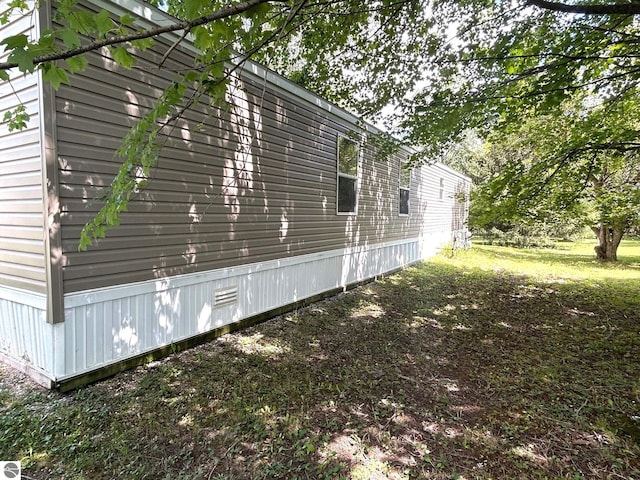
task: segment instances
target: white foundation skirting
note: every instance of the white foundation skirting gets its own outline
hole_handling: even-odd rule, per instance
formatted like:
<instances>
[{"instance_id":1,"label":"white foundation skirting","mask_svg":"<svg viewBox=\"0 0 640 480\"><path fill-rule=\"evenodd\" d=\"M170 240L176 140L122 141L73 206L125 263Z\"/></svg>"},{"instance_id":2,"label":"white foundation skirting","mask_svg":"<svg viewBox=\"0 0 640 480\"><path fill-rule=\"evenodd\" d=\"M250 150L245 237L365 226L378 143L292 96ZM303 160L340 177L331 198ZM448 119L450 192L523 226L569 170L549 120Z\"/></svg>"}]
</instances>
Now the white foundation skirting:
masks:
<instances>
[{"instance_id":1,"label":"white foundation skirting","mask_svg":"<svg viewBox=\"0 0 640 480\"><path fill-rule=\"evenodd\" d=\"M54 366L54 336L55 326L46 322L46 296L2 286L0 286L0 358L20 370L35 378L41 383L48 385L53 376Z\"/></svg>"},{"instance_id":2,"label":"white foundation skirting","mask_svg":"<svg viewBox=\"0 0 640 480\"><path fill-rule=\"evenodd\" d=\"M0 292L0 353L45 372L50 379L57 381L91 371L277 308L329 291L362 281L434 255L439 246L450 240L450 231L419 238L292 257L259 263L80 292L65 295L65 317L63 322L54 325L46 323L44 302L37 307L19 303L19 297L8 301Z\"/></svg>"}]
</instances>

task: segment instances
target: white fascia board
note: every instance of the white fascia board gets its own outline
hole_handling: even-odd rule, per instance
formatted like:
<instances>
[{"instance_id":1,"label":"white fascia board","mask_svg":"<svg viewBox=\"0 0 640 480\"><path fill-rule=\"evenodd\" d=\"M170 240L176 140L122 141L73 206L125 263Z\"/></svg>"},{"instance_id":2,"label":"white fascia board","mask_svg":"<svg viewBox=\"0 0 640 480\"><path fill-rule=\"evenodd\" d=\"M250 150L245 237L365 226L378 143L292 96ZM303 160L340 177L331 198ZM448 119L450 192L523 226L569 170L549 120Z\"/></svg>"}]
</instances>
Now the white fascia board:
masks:
<instances>
[{"instance_id":1,"label":"white fascia board","mask_svg":"<svg viewBox=\"0 0 640 480\"><path fill-rule=\"evenodd\" d=\"M470 177L441 162L437 162L431 165L438 168L439 169L449 173L462 179L469 183L473 183Z\"/></svg>"}]
</instances>

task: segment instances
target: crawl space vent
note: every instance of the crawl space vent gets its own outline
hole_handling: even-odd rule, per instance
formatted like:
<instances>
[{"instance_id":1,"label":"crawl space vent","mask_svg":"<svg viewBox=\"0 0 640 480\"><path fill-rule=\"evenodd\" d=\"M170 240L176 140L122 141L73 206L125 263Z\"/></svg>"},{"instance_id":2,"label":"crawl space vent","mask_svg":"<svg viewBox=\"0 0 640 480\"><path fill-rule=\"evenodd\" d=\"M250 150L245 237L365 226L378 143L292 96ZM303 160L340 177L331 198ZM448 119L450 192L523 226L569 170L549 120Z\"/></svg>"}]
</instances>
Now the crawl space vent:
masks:
<instances>
[{"instance_id":1,"label":"crawl space vent","mask_svg":"<svg viewBox=\"0 0 640 480\"><path fill-rule=\"evenodd\" d=\"M237 302L238 298L238 286L233 286L227 288L221 289L214 292L214 307L224 306L230 304Z\"/></svg>"}]
</instances>

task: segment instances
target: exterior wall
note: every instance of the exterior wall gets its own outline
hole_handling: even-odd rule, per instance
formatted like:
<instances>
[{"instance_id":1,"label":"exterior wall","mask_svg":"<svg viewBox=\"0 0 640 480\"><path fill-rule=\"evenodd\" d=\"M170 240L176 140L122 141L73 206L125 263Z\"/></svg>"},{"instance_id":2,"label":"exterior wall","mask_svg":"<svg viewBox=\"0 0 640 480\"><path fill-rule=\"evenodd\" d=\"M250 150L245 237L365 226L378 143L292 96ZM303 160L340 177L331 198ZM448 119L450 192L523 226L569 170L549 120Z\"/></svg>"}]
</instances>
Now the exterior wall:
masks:
<instances>
[{"instance_id":1,"label":"exterior wall","mask_svg":"<svg viewBox=\"0 0 640 480\"><path fill-rule=\"evenodd\" d=\"M81 227L95 214L100 203L93 200L101 195L115 173L119 161L112 154L131 125L146 110L172 75L170 71L156 73L151 67L159 62L168 43L146 56L140 70L118 71L106 57L94 56L90 60L92 67L69 87L62 86L57 95L58 147L62 209L63 269L65 293L205 271L337 249L417 237L424 232L440 231L438 207L448 219L449 200L436 201L437 186L427 175L420 187L423 205L413 207L409 218L398 215L399 157L374 162L372 149L365 144L359 182L358 215L336 215L336 142L338 133L347 133L357 127L303 99L286 96L269 84L265 93L256 78L246 75L230 89L228 109L220 109L201 104L187 113L169 133L166 145L148 184L121 217L121 225L109 231L106 238L85 252L77 252L77 241ZM191 57L177 51L165 65L170 70L185 67ZM154 71L149 77L139 71ZM452 182L447 174L448 189Z\"/></svg>"},{"instance_id":2,"label":"exterior wall","mask_svg":"<svg viewBox=\"0 0 640 480\"><path fill-rule=\"evenodd\" d=\"M7 122L0 123L0 290L4 287L45 294L46 288L45 250L43 208L43 184L41 154L39 84L37 75L24 75L12 70L10 82L0 82L0 116L22 103L31 117L27 126L24 130L9 132ZM15 16L8 24L0 27L0 37L32 32L32 16L19 17ZM6 2L0 2L0 11L5 10ZM7 55L0 53L0 59L6 60Z\"/></svg>"},{"instance_id":3,"label":"exterior wall","mask_svg":"<svg viewBox=\"0 0 640 480\"><path fill-rule=\"evenodd\" d=\"M98 212L99 201L121 161L113 156L126 132L150 107L176 71L192 63L192 51L177 47L161 69L156 68L173 39L167 36L153 51L145 52L140 69L120 71L105 54L89 55L90 68L53 94L40 86L33 94L49 120L40 122L41 134L48 146L37 145L39 179L37 202L39 206L38 240L30 245L40 259L36 293L26 295L14 284L0 293L0 350L46 381L54 384L274 309L393 270L432 255L460 227L465 208L454 194L469 187L466 178L441 165L422 166L412 171L409 216L398 215L400 166L407 152L377 161L371 146L363 142L358 182L357 215L336 215L337 135L362 132L356 118L254 64L247 64L230 89L225 109L202 102L166 131L167 138L159 163L146 187L131 204L119 227L109 231L107 237L84 253L76 250L81 227ZM151 8L130 0L94 1L118 15L133 5L145 12ZM45 235L42 212L54 209L53 228L55 235ZM13 149L5 158L21 159Z\"/></svg>"},{"instance_id":4,"label":"exterior wall","mask_svg":"<svg viewBox=\"0 0 640 480\"><path fill-rule=\"evenodd\" d=\"M203 273L189 274L109 288L70 294L66 298L64 371L57 371L57 380L62 381L72 377L158 348L318 294L378 275L382 272L392 270L435 253L435 246L444 239L434 237L423 243L418 240L400 241L310 254L222 269ZM216 301L216 296L222 298L220 303Z\"/></svg>"},{"instance_id":5,"label":"exterior wall","mask_svg":"<svg viewBox=\"0 0 640 480\"><path fill-rule=\"evenodd\" d=\"M0 116L22 103L31 117L24 130L10 132L6 122L0 123L0 358L31 375L43 384L50 385L55 363L54 354L54 341L55 327L48 321L50 295L50 268L48 259L47 218L44 213L49 200L45 198L46 186L43 158L44 146L41 133L44 120L43 109L43 88L38 74L24 75L16 71L10 71L11 81L0 83ZM31 15L20 16L15 14L6 25L0 25L0 38L21 33L36 36L39 28L38 17ZM0 12L6 11L7 1L0 1ZM0 60L6 60L8 54L0 52Z\"/></svg>"},{"instance_id":6,"label":"exterior wall","mask_svg":"<svg viewBox=\"0 0 640 480\"><path fill-rule=\"evenodd\" d=\"M8 288L0 288L0 359L31 376L40 383L48 387L53 385L54 373L56 369L55 349L56 341L56 336L61 330L62 324L54 325L47 321L47 308L45 296Z\"/></svg>"}]
</instances>

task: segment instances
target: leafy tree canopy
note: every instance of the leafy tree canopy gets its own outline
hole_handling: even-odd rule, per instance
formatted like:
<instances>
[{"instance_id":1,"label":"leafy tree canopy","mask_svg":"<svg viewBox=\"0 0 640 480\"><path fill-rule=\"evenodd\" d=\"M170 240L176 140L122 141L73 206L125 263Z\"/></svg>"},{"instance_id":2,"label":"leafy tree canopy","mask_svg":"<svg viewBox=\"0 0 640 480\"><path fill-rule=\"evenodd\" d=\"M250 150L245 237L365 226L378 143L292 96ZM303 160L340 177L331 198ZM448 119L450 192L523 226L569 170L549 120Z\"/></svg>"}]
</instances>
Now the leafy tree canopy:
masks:
<instances>
[{"instance_id":1,"label":"leafy tree canopy","mask_svg":"<svg viewBox=\"0 0 640 480\"><path fill-rule=\"evenodd\" d=\"M615 260L618 244L624 233L632 227L640 224L640 165L636 146L623 140L627 131L634 130L640 121L636 100L628 98L615 104L620 111L614 113L591 97L576 96L565 102L552 113L527 118L517 128L513 127L509 133L494 132L482 147L459 151L453 160L461 169L481 172L471 205L472 224L485 228L497 226L501 229L515 225L527 226L534 235L552 231L561 231L563 226L579 225L591 227L598 237L599 245L596 250L601 259Z\"/></svg>"},{"instance_id":2,"label":"leafy tree canopy","mask_svg":"<svg viewBox=\"0 0 640 480\"><path fill-rule=\"evenodd\" d=\"M518 129L526 117L550 115L578 93L599 103L598 113L589 113L590 122L614 123L636 97L640 70L637 63L639 34L636 18L640 9L637 2L617 1L471 0L253 0L230 2L215 0L165 0L161 5L176 19L148 29L129 14L116 18L104 11L90 12L71 0L55 1L55 28L44 31L36 41L20 33L0 40L7 59L0 63L0 79L8 80L11 69L29 73L37 69L56 88L87 67L86 54L94 50L107 51L116 62L129 69L136 64L136 51L149 48L160 33L175 32L183 39L188 35L202 52L189 71L175 72L175 78L156 105L128 135L118 153L124 162L100 213L84 232L81 246L85 247L119 221L117 217L140 185L138 173L144 178L153 166L163 139L163 127L179 118L192 104L205 96L216 102L223 98L229 76L247 58L253 57L318 93L372 120L387 105L396 105L395 133L403 140L422 149L422 160L439 154L471 127L483 133L500 131L505 135ZM639 148L636 123L629 123L626 128L598 136L583 128L583 137L570 139L573 151L615 152L622 155ZM34 4L25 0L9 0L0 11L0 23L7 23L15 14L28 13ZM3 115L13 129L23 127L29 114L19 108ZM36 3L41 8L49 8L48 2ZM566 162L574 160L577 155L568 155Z\"/></svg>"},{"instance_id":3,"label":"leafy tree canopy","mask_svg":"<svg viewBox=\"0 0 640 480\"><path fill-rule=\"evenodd\" d=\"M466 129L475 128L484 133L499 131L506 133L517 130L525 118L557 113L557 109L568 99L577 95L590 95L603 105L597 121L610 121L625 108L617 104L636 98L640 71L638 63L640 33L636 19L638 4L623 2L609 2L604 5L595 5L591 2L486 2L463 1L441 3L456 31L449 41L450 49L439 48L433 58L434 67L428 74L429 86L402 104L403 124L410 138L416 143L427 146L430 154L436 153L450 141L457 140ZM574 139L585 148L637 148L637 125L629 125L629 129L619 132L612 138L592 138ZM592 13L610 11L610 15ZM565 13L582 10L583 14Z\"/></svg>"}]
</instances>

